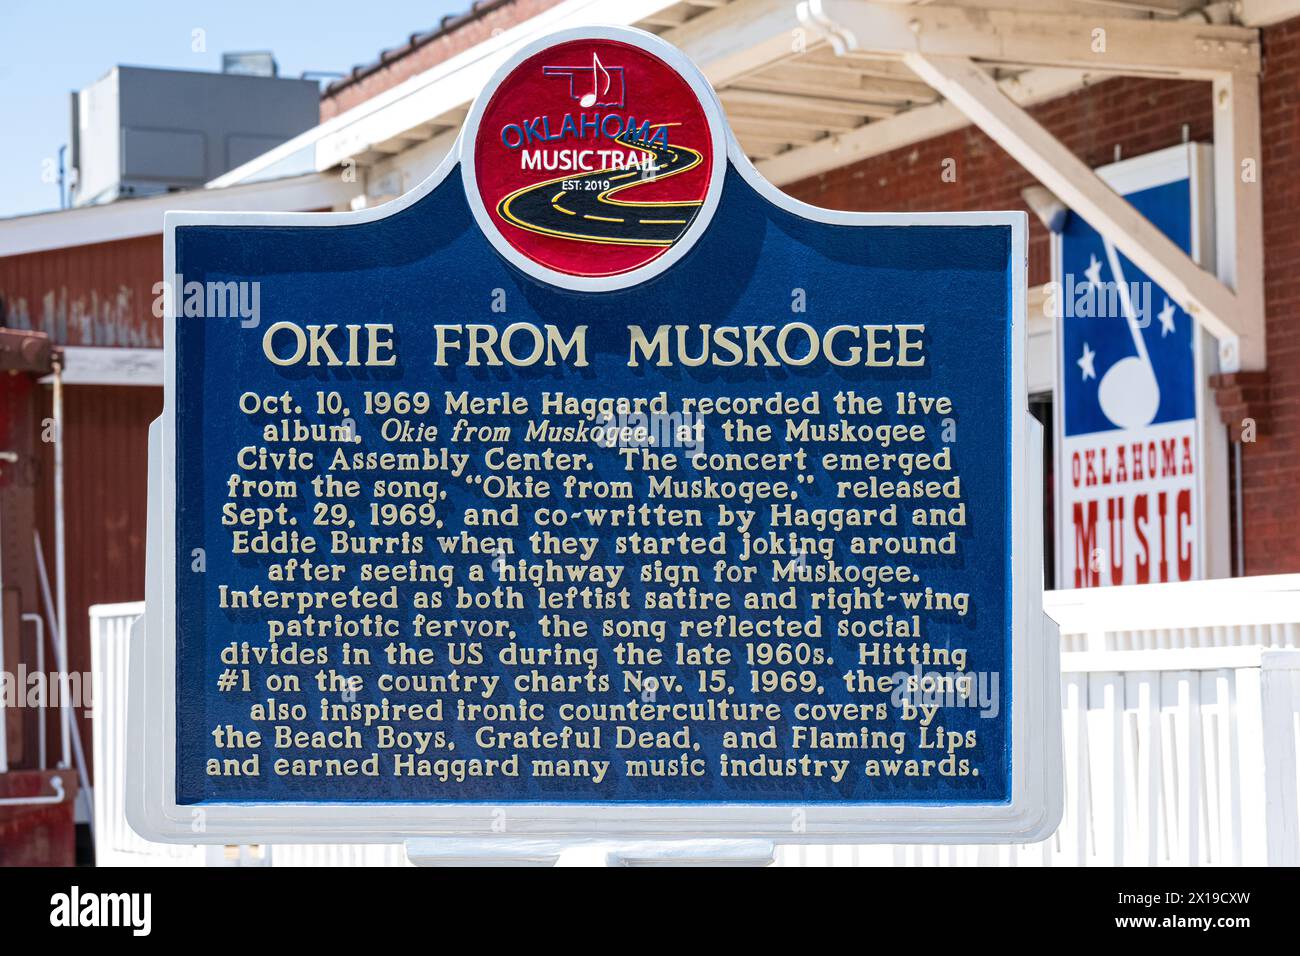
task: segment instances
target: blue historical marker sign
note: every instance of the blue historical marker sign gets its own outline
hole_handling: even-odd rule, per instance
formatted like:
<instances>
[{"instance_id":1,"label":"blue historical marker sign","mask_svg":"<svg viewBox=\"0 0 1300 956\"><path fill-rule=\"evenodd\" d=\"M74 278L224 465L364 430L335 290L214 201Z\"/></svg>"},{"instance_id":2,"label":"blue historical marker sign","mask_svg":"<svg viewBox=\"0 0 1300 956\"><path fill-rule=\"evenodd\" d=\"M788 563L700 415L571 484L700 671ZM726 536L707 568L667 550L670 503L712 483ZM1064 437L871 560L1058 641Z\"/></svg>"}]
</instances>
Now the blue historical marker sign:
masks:
<instances>
[{"instance_id":1,"label":"blue historical marker sign","mask_svg":"<svg viewBox=\"0 0 1300 956\"><path fill-rule=\"evenodd\" d=\"M1054 655L1043 650L1027 470L1023 360L1025 221L1020 213L889 215L837 213L797 204L760 178L733 141L707 81L672 48L639 31L585 29L519 51L477 101L454 151L424 185L390 205L351 214L169 214L166 409L156 428L148 627L136 661L132 822L158 840L389 839L421 835L759 835L777 839L1030 839L1052 828L1057 810Z\"/></svg>"}]
</instances>

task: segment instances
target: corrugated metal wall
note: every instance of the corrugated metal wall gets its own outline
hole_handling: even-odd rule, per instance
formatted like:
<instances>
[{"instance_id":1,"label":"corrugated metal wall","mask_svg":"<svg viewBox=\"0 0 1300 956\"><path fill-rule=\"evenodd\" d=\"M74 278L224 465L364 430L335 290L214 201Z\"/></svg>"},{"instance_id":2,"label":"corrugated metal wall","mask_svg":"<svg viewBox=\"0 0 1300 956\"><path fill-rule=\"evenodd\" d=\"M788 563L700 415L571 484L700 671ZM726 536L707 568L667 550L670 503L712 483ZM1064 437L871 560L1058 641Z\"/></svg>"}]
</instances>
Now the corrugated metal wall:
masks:
<instances>
[{"instance_id":1,"label":"corrugated metal wall","mask_svg":"<svg viewBox=\"0 0 1300 956\"><path fill-rule=\"evenodd\" d=\"M148 424L161 412L162 396L160 388L70 386L65 389L65 475L67 544L69 665L73 671L91 671L86 615L91 604L138 599L143 593L145 548L147 451ZM57 345L116 347L162 347L162 319L153 315L154 286L162 278L162 240L158 235L0 257L0 326L46 332ZM53 531L53 445L40 444L35 481L35 519L43 541L47 570L54 586L55 541ZM51 389L37 385L34 406L26 411L39 421L51 416ZM90 723L79 710L83 740L90 741ZM6 548L31 548L30 541L10 542ZM57 745L50 752L51 760L58 760ZM51 726L51 741L58 741L57 730Z\"/></svg>"},{"instance_id":2,"label":"corrugated metal wall","mask_svg":"<svg viewBox=\"0 0 1300 956\"><path fill-rule=\"evenodd\" d=\"M148 424L162 412L162 389L154 387L69 386L65 388L65 519L67 547L69 659L72 671L87 673L92 669L87 622L90 605L138 600L144 592ZM53 446L44 445L36 516L52 586L54 581L53 477ZM78 713L84 741L91 741L91 726L83 711ZM43 417L50 414L50 390L43 395Z\"/></svg>"},{"instance_id":3,"label":"corrugated metal wall","mask_svg":"<svg viewBox=\"0 0 1300 956\"><path fill-rule=\"evenodd\" d=\"M15 672L34 650L35 635L19 615L39 611L32 546L32 519L36 497L42 492L37 427L33 411L41 387L30 374L0 374L0 450L18 454L17 462L0 462L0 550L3 554L4 615L4 661L6 670ZM34 768L39 766L38 713L22 707L6 707L4 724L7 737L7 758L10 768Z\"/></svg>"},{"instance_id":4,"label":"corrugated metal wall","mask_svg":"<svg viewBox=\"0 0 1300 956\"><path fill-rule=\"evenodd\" d=\"M153 315L154 286L162 277L162 241L159 235L38 252L0 258L0 325L46 332L58 345L149 347L162 347L162 319Z\"/></svg>"}]
</instances>

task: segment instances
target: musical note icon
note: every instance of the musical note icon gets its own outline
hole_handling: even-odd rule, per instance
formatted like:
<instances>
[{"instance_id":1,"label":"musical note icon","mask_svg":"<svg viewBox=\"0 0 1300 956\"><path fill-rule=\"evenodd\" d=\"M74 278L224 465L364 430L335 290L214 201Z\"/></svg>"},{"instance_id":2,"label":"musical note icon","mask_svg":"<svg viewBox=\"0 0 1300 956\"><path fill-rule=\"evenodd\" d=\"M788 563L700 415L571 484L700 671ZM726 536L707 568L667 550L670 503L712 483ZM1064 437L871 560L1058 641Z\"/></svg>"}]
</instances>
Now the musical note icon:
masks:
<instances>
[{"instance_id":1,"label":"musical note icon","mask_svg":"<svg viewBox=\"0 0 1300 956\"><path fill-rule=\"evenodd\" d=\"M554 65L544 66L542 71L545 76L563 77L568 80L570 97L578 102L581 108L588 109L594 106L623 107L625 95L624 78L624 67L617 65L607 67L593 51L590 66L568 66ZM588 76L590 76L590 88L588 92Z\"/></svg>"},{"instance_id":2,"label":"musical note icon","mask_svg":"<svg viewBox=\"0 0 1300 956\"><path fill-rule=\"evenodd\" d=\"M1120 359L1105 372L1099 384L1098 401L1104 416L1120 428L1138 428L1150 424L1156 416L1160 402L1160 389L1146 344L1139 325L1127 283L1114 244L1103 237L1104 246L1128 327L1138 354Z\"/></svg>"},{"instance_id":3,"label":"musical note icon","mask_svg":"<svg viewBox=\"0 0 1300 956\"><path fill-rule=\"evenodd\" d=\"M593 51L592 60L592 91L581 98L580 103L581 108L590 108L598 101L598 84L600 74L604 75L604 86L599 91L600 97L608 93L611 81L609 73L601 63L597 55Z\"/></svg>"}]
</instances>

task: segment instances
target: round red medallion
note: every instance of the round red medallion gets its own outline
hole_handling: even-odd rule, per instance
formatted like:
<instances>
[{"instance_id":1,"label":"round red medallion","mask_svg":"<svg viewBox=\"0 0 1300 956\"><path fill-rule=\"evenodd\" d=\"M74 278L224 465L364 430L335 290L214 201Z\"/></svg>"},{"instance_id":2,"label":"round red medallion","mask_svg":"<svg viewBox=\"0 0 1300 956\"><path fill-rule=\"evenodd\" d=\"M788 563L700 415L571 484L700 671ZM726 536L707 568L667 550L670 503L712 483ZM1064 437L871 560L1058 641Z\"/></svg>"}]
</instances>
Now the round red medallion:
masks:
<instances>
[{"instance_id":1,"label":"round red medallion","mask_svg":"<svg viewBox=\"0 0 1300 956\"><path fill-rule=\"evenodd\" d=\"M467 124L465 148L466 186L478 218L500 250L527 271L545 278L570 277L595 280L626 275L657 262L666 266L703 228L720 187L720 133L711 101L707 106L698 91L703 78L690 77L642 44L655 38L617 39L604 35L569 39L529 53L506 70Z\"/></svg>"}]
</instances>

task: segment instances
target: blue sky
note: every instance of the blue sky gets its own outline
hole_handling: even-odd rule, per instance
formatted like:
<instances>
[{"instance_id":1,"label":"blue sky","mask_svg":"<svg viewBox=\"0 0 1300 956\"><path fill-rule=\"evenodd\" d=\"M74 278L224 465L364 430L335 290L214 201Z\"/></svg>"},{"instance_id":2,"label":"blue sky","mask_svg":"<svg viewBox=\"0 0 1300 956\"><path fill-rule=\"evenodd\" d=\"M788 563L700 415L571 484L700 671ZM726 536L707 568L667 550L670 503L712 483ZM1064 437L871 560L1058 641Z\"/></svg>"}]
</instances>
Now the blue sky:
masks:
<instances>
[{"instance_id":1,"label":"blue sky","mask_svg":"<svg viewBox=\"0 0 1300 956\"><path fill-rule=\"evenodd\" d=\"M102 77L114 65L122 64L219 71L222 51L272 49L283 76L298 77L304 70L345 72L354 65L373 61L381 49L403 44L410 33L432 28L444 15L466 11L471 0L384 0L369 3L356 0L259 0L209 0L205 3L171 0L0 0L0 197L0 217L58 208L58 185L41 181L44 165L67 142L69 93ZM191 50L195 29L204 30L206 52Z\"/></svg>"}]
</instances>

